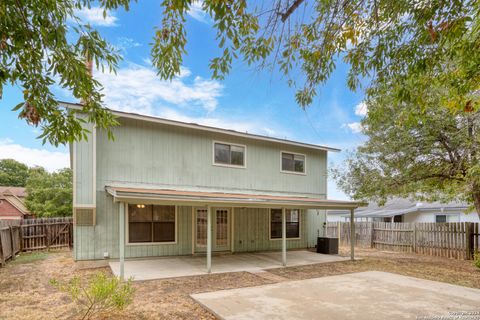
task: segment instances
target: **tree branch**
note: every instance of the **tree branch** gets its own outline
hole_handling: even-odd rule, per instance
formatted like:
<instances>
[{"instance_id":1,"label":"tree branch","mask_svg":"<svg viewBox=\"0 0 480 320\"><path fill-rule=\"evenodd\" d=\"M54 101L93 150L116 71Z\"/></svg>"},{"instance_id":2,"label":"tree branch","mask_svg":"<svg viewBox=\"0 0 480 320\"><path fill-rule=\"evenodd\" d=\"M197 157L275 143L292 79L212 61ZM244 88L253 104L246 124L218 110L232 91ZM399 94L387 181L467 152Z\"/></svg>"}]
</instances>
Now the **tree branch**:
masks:
<instances>
[{"instance_id":1,"label":"tree branch","mask_svg":"<svg viewBox=\"0 0 480 320\"><path fill-rule=\"evenodd\" d=\"M305 0L295 0L293 4L289 7L285 13L281 14L281 20L283 24L289 17L304 1Z\"/></svg>"}]
</instances>

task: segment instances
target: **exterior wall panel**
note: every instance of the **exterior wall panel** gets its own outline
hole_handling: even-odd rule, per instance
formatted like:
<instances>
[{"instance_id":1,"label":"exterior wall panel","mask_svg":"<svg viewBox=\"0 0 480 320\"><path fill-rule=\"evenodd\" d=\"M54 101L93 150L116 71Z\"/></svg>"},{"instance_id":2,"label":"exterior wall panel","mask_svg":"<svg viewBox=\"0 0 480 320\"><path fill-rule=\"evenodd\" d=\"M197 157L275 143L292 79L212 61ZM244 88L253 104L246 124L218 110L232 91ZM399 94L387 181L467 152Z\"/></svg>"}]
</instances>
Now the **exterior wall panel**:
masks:
<instances>
[{"instance_id":1,"label":"exterior wall panel","mask_svg":"<svg viewBox=\"0 0 480 320\"><path fill-rule=\"evenodd\" d=\"M74 226L74 256L76 260L97 259L104 259L104 252L108 252L110 258L119 258L119 206L105 191L105 185L123 183L170 187L183 187L191 189L224 190L228 192L248 192L266 194L291 194L324 198L326 193L326 151L309 149L221 134L158 124L130 119L120 119L122 125L114 129L115 140L108 140L105 132L97 129L95 157L91 141L74 143L76 203L92 203L96 200L96 216L97 222L95 226ZM281 250L281 240L269 240L269 210L257 208L234 208L233 244L235 252L271 250ZM126 258L172 255L188 255L192 253L192 206L177 206L177 242L173 244L135 245L126 245L124 254ZM246 169L213 165L213 140L246 145ZM306 154L306 175L280 173L280 155L281 151L294 152ZM297 240L287 240L288 249L307 247L310 219L305 212L301 212L301 238ZM96 199L92 199L93 159L96 159Z\"/></svg>"},{"instance_id":2,"label":"exterior wall panel","mask_svg":"<svg viewBox=\"0 0 480 320\"><path fill-rule=\"evenodd\" d=\"M97 142L97 156L98 160L97 175L97 188L103 189L105 184L114 183L164 185L162 186L223 189L234 191L298 194L325 197L326 163L326 151L287 146L277 143L266 142L170 126L156 124L129 119L121 119L122 125L114 129L115 141L108 141L106 133L98 131ZM246 168L234 168L213 165L213 140L242 144L247 145L246 158ZM298 152L307 154L306 167L307 175L280 173L280 151Z\"/></svg>"}]
</instances>

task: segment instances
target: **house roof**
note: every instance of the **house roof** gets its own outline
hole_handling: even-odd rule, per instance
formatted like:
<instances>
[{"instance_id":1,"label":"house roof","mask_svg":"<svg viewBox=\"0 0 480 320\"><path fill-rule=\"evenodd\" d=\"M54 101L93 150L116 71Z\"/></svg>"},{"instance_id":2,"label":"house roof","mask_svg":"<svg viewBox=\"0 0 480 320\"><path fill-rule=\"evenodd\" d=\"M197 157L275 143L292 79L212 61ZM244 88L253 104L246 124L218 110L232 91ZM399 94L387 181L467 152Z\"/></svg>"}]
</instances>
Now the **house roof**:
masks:
<instances>
[{"instance_id":1,"label":"house roof","mask_svg":"<svg viewBox=\"0 0 480 320\"><path fill-rule=\"evenodd\" d=\"M18 187L4 186L0 186L0 195L8 194L9 195L14 195L18 197L26 197L26 189L23 187Z\"/></svg>"},{"instance_id":2,"label":"house roof","mask_svg":"<svg viewBox=\"0 0 480 320\"><path fill-rule=\"evenodd\" d=\"M26 195L26 189L22 187L18 187L0 186L0 199L7 201L24 215L31 215L31 213L26 207L24 202ZM6 218L3 215L2 218Z\"/></svg>"},{"instance_id":3,"label":"house roof","mask_svg":"<svg viewBox=\"0 0 480 320\"><path fill-rule=\"evenodd\" d=\"M353 209L366 204L361 202L337 200L329 200L311 197L270 195L262 194L231 193L207 191L196 191L168 189L142 188L115 186L110 185L105 187L106 191L114 197L115 201L156 201L164 203L177 204L190 204L195 203L199 205L209 204L216 205L243 206L264 207L289 207L319 209Z\"/></svg>"},{"instance_id":4,"label":"house roof","mask_svg":"<svg viewBox=\"0 0 480 320\"><path fill-rule=\"evenodd\" d=\"M414 212L451 212L453 211L458 212L467 210L469 206L465 203L454 201L448 203L434 202L422 202L404 198L390 198L383 207L375 203L370 203L367 207L359 208L355 211L356 217L361 218L361 217L382 218L392 217L398 215L402 215ZM343 210L332 210L327 213L333 215L347 216L349 213Z\"/></svg>"},{"instance_id":5,"label":"house roof","mask_svg":"<svg viewBox=\"0 0 480 320\"><path fill-rule=\"evenodd\" d=\"M311 149L338 152L342 150L340 149L322 145L313 144L290 140L243 132L198 124L196 123L190 123L158 117L114 110L106 108L118 117L134 119L158 123L175 126L220 133L228 135L273 142L302 147ZM58 101L59 105L63 106L67 108L78 109L82 108L81 104Z\"/></svg>"}]
</instances>

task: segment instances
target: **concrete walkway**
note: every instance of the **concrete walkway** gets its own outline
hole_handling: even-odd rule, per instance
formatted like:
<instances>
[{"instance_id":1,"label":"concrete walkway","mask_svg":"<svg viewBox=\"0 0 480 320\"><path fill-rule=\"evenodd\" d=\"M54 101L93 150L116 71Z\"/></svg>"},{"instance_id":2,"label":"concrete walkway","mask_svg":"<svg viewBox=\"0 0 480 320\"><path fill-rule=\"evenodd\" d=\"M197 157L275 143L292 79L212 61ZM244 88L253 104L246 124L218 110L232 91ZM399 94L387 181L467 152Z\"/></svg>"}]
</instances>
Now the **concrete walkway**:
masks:
<instances>
[{"instance_id":1,"label":"concrete walkway","mask_svg":"<svg viewBox=\"0 0 480 320\"><path fill-rule=\"evenodd\" d=\"M357 319L361 320L382 319L414 319L429 315L433 320L435 316L445 316L452 312L471 312L471 316L444 318L445 319L480 319L480 290L377 271L364 272L296 281L291 281L268 285L197 294L192 295L193 298L220 318L232 320L253 319Z\"/></svg>"},{"instance_id":2,"label":"concrete walkway","mask_svg":"<svg viewBox=\"0 0 480 320\"><path fill-rule=\"evenodd\" d=\"M202 275L206 274L206 256L180 256L176 257L169 257L129 260L125 261L125 278L133 277L136 280L146 280L198 275ZM265 252L263 253L245 253L225 254L212 257L212 273L238 272L242 271L257 272L266 269L281 267L281 252ZM308 251L301 250L287 252L287 266L295 266L347 260L349 259L335 255L329 255L319 254ZM118 261L109 263L113 273L118 276L120 267Z\"/></svg>"}]
</instances>

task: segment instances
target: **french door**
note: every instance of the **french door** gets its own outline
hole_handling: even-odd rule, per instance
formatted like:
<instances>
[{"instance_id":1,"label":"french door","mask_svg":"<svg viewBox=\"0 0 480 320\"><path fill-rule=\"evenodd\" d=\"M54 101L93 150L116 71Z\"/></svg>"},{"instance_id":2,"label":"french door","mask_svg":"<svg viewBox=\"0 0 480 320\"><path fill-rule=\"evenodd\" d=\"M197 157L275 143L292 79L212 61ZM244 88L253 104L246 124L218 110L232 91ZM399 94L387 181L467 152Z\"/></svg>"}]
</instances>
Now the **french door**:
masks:
<instances>
[{"instance_id":1,"label":"french door","mask_svg":"<svg viewBox=\"0 0 480 320\"><path fill-rule=\"evenodd\" d=\"M230 208L211 208L212 212L212 251L230 251ZM207 208L194 208L195 240L195 252L206 252L207 246Z\"/></svg>"}]
</instances>

